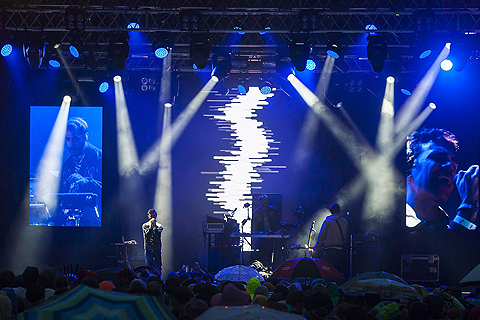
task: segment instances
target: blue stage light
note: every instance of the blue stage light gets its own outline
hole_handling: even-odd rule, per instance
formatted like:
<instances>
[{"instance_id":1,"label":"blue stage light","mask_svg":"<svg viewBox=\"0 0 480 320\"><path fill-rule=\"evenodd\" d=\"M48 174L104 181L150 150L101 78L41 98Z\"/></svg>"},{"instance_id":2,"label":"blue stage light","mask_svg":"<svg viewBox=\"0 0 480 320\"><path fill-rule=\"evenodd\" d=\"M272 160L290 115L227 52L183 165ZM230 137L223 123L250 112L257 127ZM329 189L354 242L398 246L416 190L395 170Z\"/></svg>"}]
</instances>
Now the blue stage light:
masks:
<instances>
[{"instance_id":1,"label":"blue stage light","mask_svg":"<svg viewBox=\"0 0 480 320\"><path fill-rule=\"evenodd\" d=\"M99 92L103 94L104 93L109 89L109 84L106 82L102 82L99 86Z\"/></svg>"},{"instance_id":2,"label":"blue stage light","mask_svg":"<svg viewBox=\"0 0 480 320\"><path fill-rule=\"evenodd\" d=\"M401 89L401 92L406 95L409 96L411 95L411 92L409 90L405 89Z\"/></svg>"},{"instance_id":3,"label":"blue stage light","mask_svg":"<svg viewBox=\"0 0 480 320\"><path fill-rule=\"evenodd\" d=\"M376 26L373 24L369 24L365 26L365 30L368 31L376 31L378 30Z\"/></svg>"},{"instance_id":4,"label":"blue stage light","mask_svg":"<svg viewBox=\"0 0 480 320\"><path fill-rule=\"evenodd\" d=\"M272 88L270 86L266 85L264 86L260 89L260 91L261 93L265 95L270 94L272 92Z\"/></svg>"},{"instance_id":5,"label":"blue stage light","mask_svg":"<svg viewBox=\"0 0 480 320\"><path fill-rule=\"evenodd\" d=\"M13 48L11 44L6 44L2 47L1 52L1 54L4 58L5 57L9 56L13 51Z\"/></svg>"},{"instance_id":6,"label":"blue stage light","mask_svg":"<svg viewBox=\"0 0 480 320\"><path fill-rule=\"evenodd\" d=\"M238 33L238 34L242 35L246 33L244 31L240 31L243 29L242 28L238 26L236 26L232 29L236 30L240 30Z\"/></svg>"},{"instance_id":7,"label":"blue stage light","mask_svg":"<svg viewBox=\"0 0 480 320\"><path fill-rule=\"evenodd\" d=\"M169 52L167 48L163 47L162 47L155 49L155 53L156 57L162 59L168 56Z\"/></svg>"},{"instance_id":8,"label":"blue stage light","mask_svg":"<svg viewBox=\"0 0 480 320\"><path fill-rule=\"evenodd\" d=\"M445 71L448 71L452 69L453 65L452 61L448 60L450 59L446 59L441 62L441 69Z\"/></svg>"},{"instance_id":9,"label":"blue stage light","mask_svg":"<svg viewBox=\"0 0 480 320\"><path fill-rule=\"evenodd\" d=\"M239 87L237 87L240 93L240 94L245 95L247 92L246 88L242 85L241 84L237 86Z\"/></svg>"},{"instance_id":10,"label":"blue stage light","mask_svg":"<svg viewBox=\"0 0 480 320\"><path fill-rule=\"evenodd\" d=\"M272 27L265 27L265 31L266 29L267 31L272 29L270 28ZM265 32L259 32L260 35L262 35L266 34L266 30Z\"/></svg>"},{"instance_id":11,"label":"blue stage light","mask_svg":"<svg viewBox=\"0 0 480 320\"><path fill-rule=\"evenodd\" d=\"M197 68L196 64L193 64L193 68L194 70L198 70L198 66Z\"/></svg>"},{"instance_id":12,"label":"blue stage light","mask_svg":"<svg viewBox=\"0 0 480 320\"><path fill-rule=\"evenodd\" d=\"M79 58L79 54L80 55L78 50L75 46L71 45L70 44L69 50L73 57L74 56L75 58Z\"/></svg>"},{"instance_id":13,"label":"blue stage light","mask_svg":"<svg viewBox=\"0 0 480 320\"><path fill-rule=\"evenodd\" d=\"M422 59L423 59L429 56L429 55L433 52L429 49L424 51L420 54L419 58Z\"/></svg>"},{"instance_id":14,"label":"blue stage light","mask_svg":"<svg viewBox=\"0 0 480 320\"><path fill-rule=\"evenodd\" d=\"M132 22L127 25L127 29L140 29L140 25L136 22Z\"/></svg>"},{"instance_id":15,"label":"blue stage light","mask_svg":"<svg viewBox=\"0 0 480 320\"><path fill-rule=\"evenodd\" d=\"M49 61L49 65L53 67L54 68L59 68L60 66L60 62L58 60L54 59L50 59Z\"/></svg>"},{"instance_id":16,"label":"blue stage light","mask_svg":"<svg viewBox=\"0 0 480 320\"><path fill-rule=\"evenodd\" d=\"M312 59L308 59L306 65L306 69L310 71L313 70L315 70L316 66L315 60L314 62Z\"/></svg>"}]
</instances>

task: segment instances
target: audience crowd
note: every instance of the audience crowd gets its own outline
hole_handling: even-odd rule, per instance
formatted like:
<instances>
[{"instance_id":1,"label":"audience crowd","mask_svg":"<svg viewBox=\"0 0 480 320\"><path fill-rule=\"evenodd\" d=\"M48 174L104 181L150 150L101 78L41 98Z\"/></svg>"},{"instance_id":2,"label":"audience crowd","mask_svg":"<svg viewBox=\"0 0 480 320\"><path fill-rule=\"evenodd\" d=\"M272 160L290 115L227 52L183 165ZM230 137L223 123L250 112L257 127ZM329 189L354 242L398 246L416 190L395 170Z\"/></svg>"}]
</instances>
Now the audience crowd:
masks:
<instances>
[{"instance_id":1,"label":"audience crowd","mask_svg":"<svg viewBox=\"0 0 480 320\"><path fill-rule=\"evenodd\" d=\"M309 320L323 319L328 320L428 320L439 319L480 320L480 287L465 296L459 288L443 286L433 289L416 286L423 299L388 300L377 294L369 294L354 296L344 295L336 283L318 279L302 283L291 280L282 280L278 279L262 283L256 278L252 278L247 282L224 281L216 282L213 275L206 273L193 277L188 273L171 272L165 281L145 270L139 276L132 269L122 269L115 273L115 279L110 279L98 272L82 270L73 276L58 273L51 267L44 268L40 273L37 267L26 267L23 273L17 276L11 271L5 270L0 273L0 320L7 319L54 300L74 287L81 284L102 290L121 292L127 294L154 296L180 320L189 320L194 319L213 306L238 306L257 305L287 313L300 315Z\"/></svg>"}]
</instances>

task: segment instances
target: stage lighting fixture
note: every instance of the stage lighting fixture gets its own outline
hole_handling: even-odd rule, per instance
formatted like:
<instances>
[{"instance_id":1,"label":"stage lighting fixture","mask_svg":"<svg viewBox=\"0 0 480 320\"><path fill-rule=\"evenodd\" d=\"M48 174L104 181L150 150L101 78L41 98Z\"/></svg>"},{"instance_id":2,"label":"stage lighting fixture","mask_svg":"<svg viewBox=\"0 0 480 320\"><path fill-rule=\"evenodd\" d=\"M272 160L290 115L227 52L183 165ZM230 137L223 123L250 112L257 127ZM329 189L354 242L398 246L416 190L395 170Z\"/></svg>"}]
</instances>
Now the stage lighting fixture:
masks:
<instances>
[{"instance_id":1,"label":"stage lighting fixture","mask_svg":"<svg viewBox=\"0 0 480 320\"><path fill-rule=\"evenodd\" d=\"M308 59L306 63L306 69L310 71L315 70L316 66L316 64L314 60L310 59Z\"/></svg>"},{"instance_id":2,"label":"stage lighting fixture","mask_svg":"<svg viewBox=\"0 0 480 320\"><path fill-rule=\"evenodd\" d=\"M379 29L375 26L377 25L372 24L368 24L365 26L365 30L371 32L377 31Z\"/></svg>"},{"instance_id":3,"label":"stage lighting fixture","mask_svg":"<svg viewBox=\"0 0 480 320\"><path fill-rule=\"evenodd\" d=\"M387 82L390 83L394 83L395 82L395 78L392 76L388 76L386 79Z\"/></svg>"},{"instance_id":4,"label":"stage lighting fixture","mask_svg":"<svg viewBox=\"0 0 480 320\"><path fill-rule=\"evenodd\" d=\"M384 67L385 60L387 59L387 54L388 48L385 36L376 34L376 35L371 34L367 38L368 42L367 49L367 56L369 60L374 71L378 73L382 71Z\"/></svg>"},{"instance_id":5,"label":"stage lighting fixture","mask_svg":"<svg viewBox=\"0 0 480 320\"><path fill-rule=\"evenodd\" d=\"M276 67L275 67L277 74L279 74L282 78L287 79L287 77L291 74L295 74L294 67L292 60L288 57L279 55L277 55L276 62Z\"/></svg>"},{"instance_id":6,"label":"stage lighting fixture","mask_svg":"<svg viewBox=\"0 0 480 320\"><path fill-rule=\"evenodd\" d=\"M125 68L125 64L127 59L129 55L129 45L128 40L129 38L127 34L121 33L114 33L111 37L109 44L108 51L108 55L114 67L117 71L121 71Z\"/></svg>"},{"instance_id":7,"label":"stage lighting fixture","mask_svg":"<svg viewBox=\"0 0 480 320\"><path fill-rule=\"evenodd\" d=\"M435 23L435 13L431 10L417 10L414 15L413 19L415 24L415 32L418 34L427 34L433 32Z\"/></svg>"},{"instance_id":8,"label":"stage lighting fixture","mask_svg":"<svg viewBox=\"0 0 480 320\"><path fill-rule=\"evenodd\" d=\"M76 45L72 44L69 46L69 50L72 56L76 58L79 58L80 54L79 48Z\"/></svg>"},{"instance_id":9,"label":"stage lighting fixture","mask_svg":"<svg viewBox=\"0 0 480 320\"><path fill-rule=\"evenodd\" d=\"M40 35L36 35L36 37L34 37L29 41L23 44L23 54L31 68L36 69L40 67L45 56L45 43Z\"/></svg>"},{"instance_id":10,"label":"stage lighting fixture","mask_svg":"<svg viewBox=\"0 0 480 320\"><path fill-rule=\"evenodd\" d=\"M127 29L131 29L136 30L140 29L140 25L136 22L131 22L127 25Z\"/></svg>"},{"instance_id":11,"label":"stage lighting fixture","mask_svg":"<svg viewBox=\"0 0 480 320\"><path fill-rule=\"evenodd\" d=\"M453 65L452 61L448 60L450 59L446 59L441 62L441 69L445 71L450 71L452 69Z\"/></svg>"},{"instance_id":12,"label":"stage lighting fixture","mask_svg":"<svg viewBox=\"0 0 480 320\"><path fill-rule=\"evenodd\" d=\"M327 50L327 54L332 57L332 58L337 59L340 57L342 45L341 42L341 38L342 38L341 34L330 34L328 37Z\"/></svg>"},{"instance_id":13,"label":"stage lighting fixture","mask_svg":"<svg viewBox=\"0 0 480 320\"><path fill-rule=\"evenodd\" d=\"M11 44L7 43L8 44L4 44L1 49L1 55L4 57L6 57L10 55L13 51L13 46Z\"/></svg>"},{"instance_id":14,"label":"stage lighting fixture","mask_svg":"<svg viewBox=\"0 0 480 320\"><path fill-rule=\"evenodd\" d=\"M61 64L60 61L61 61L57 54L51 54L48 61L49 65L54 68L59 68Z\"/></svg>"},{"instance_id":15,"label":"stage lighting fixture","mask_svg":"<svg viewBox=\"0 0 480 320\"><path fill-rule=\"evenodd\" d=\"M180 12L180 16L181 30L184 31L197 31L200 29L201 15L199 11L193 10L183 10Z\"/></svg>"},{"instance_id":16,"label":"stage lighting fixture","mask_svg":"<svg viewBox=\"0 0 480 320\"><path fill-rule=\"evenodd\" d=\"M100 84L98 89L101 94L102 92L102 94L108 91L109 87L109 86L108 82L105 81Z\"/></svg>"},{"instance_id":17,"label":"stage lighting fixture","mask_svg":"<svg viewBox=\"0 0 480 320\"><path fill-rule=\"evenodd\" d=\"M412 93L408 90L403 88L401 90L402 93L408 96L412 95L410 94Z\"/></svg>"},{"instance_id":18,"label":"stage lighting fixture","mask_svg":"<svg viewBox=\"0 0 480 320\"><path fill-rule=\"evenodd\" d=\"M240 94L245 95L247 93L247 89L246 88L243 84L239 84L237 87L239 91Z\"/></svg>"},{"instance_id":19,"label":"stage lighting fixture","mask_svg":"<svg viewBox=\"0 0 480 320\"><path fill-rule=\"evenodd\" d=\"M190 57L197 69L204 69L210 56L210 45L208 37L205 33L200 35L194 35L191 40L189 48Z\"/></svg>"},{"instance_id":20,"label":"stage lighting fixture","mask_svg":"<svg viewBox=\"0 0 480 320\"><path fill-rule=\"evenodd\" d=\"M70 103L72 100L71 96L67 95L66 94L63 98L63 101L67 103Z\"/></svg>"},{"instance_id":21,"label":"stage lighting fixture","mask_svg":"<svg viewBox=\"0 0 480 320\"><path fill-rule=\"evenodd\" d=\"M428 57L432 52L432 50L428 49L426 50L424 50L419 56L420 59L424 59Z\"/></svg>"},{"instance_id":22,"label":"stage lighting fixture","mask_svg":"<svg viewBox=\"0 0 480 320\"><path fill-rule=\"evenodd\" d=\"M67 30L75 30L79 31L81 30L85 30L85 26L86 14L85 10L82 9L78 7L76 7L70 6L72 7L68 7L65 11L64 17L65 25Z\"/></svg>"},{"instance_id":23,"label":"stage lighting fixture","mask_svg":"<svg viewBox=\"0 0 480 320\"><path fill-rule=\"evenodd\" d=\"M228 76L232 68L231 60L231 56L230 53L216 53L212 58L212 71L211 76L215 76L220 80L221 80Z\"/></svg>"},{"instance_id":24,"label":"stage lighting fixture","mask_svg":"<svg viewBox=\"0 0 480 320\"><path fill-rule=\"evenodd\" d=\"M113 79L114 81L115 82L120 82L122 79L120 75L116 75L116 77L115 75Z\"/></svg>"},{"instance_id":25,"label":"stage lighting fixture","mask_svg":"<svg viewBox=\"0 0 480 320\"><path fill-rule=\"evenodd\" d=\"M263 29L266 30L258 33L261 35L263 35L267 33L267 31L271 30L271 27L268 26Z\"/></svg>"},{"instance_id":26,"label":"stage lighting fixture","mask_svg":"<svg viewBox=\"0 0 480 320\"><path fill-rule=\"evenodd\" d=\"M272 87L273 88L271 83L267 81L264 81L260 86L260 92L265 95L269 94L273 91Z\"/></svg>"},{"instance_id":27,"label":"stage lighting fixture","mask_svg":"<svg viewBox=\"0 0 480 320\"><path fill-rule=\"evenodd\" d=\"M310 44L308 40L305 35L295 35L291 41L289 47L290 57L295 67L299 72L304 71L306 67L306 63L309 57L311 50Z\"/></svg>"},{"instance_id":28,"label":"stage lighting fixture","mask_svg":"<svg viewBox=\"0 0 480 320\"><path fill-rule=\"evenodd\" d=\"M153 53L154 51L156 57L160 59L167 57L172 47L172 45L171 41L169 37L166 33L157 33L154 37L153 44L152 42Z\"/></svg>"},{"instance_id":29,"label":"stage lighting fixture","mask_svg":"<svg viewBox=\"0 0 480 320\"><path fill-rule=\"evenodd\" d=\"M434 109L432 110L436 109L436 104L432 102L431 103L430 102L428 106L432 109Z\"/></svg>"},{"instance_id":30,"label":"stage lighting fixture","mask_svg":"<svg viewBox=\"0 0 480 320\"><path fill-rule=\"evenodd\" d=\"M297 16L297 20L299 24L298 29L304 32L318 30L319 26L319 12L316 10L312 10L308 9L310 10L300 10Z\"/></svg>"}]
</instances>

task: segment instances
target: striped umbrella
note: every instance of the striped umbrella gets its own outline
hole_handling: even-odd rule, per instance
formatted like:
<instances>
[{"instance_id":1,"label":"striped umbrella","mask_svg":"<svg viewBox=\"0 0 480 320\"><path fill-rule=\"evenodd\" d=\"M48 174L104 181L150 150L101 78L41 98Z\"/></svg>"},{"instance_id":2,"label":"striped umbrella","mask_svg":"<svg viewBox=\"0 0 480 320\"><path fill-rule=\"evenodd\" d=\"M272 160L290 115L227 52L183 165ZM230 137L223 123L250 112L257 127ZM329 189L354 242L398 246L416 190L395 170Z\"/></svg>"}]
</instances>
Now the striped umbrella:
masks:
<instances>
[{"instance_id":1,"label":"striped umbrella","mask_svg":"<svg viewBox=\"0 0 480 320\"><path fill-rule=\"evenodd\" d=\"M61 320L66 319L113 319L117 320L126 319L176 319L165 305L160 302L154 297L146 295L134 295L116 292L111 292L93 288L83 285L79 285L58 298L50 302L49 301L37 307L18 315L18 319L57 319Z\"/></svg>"}]
</instances>

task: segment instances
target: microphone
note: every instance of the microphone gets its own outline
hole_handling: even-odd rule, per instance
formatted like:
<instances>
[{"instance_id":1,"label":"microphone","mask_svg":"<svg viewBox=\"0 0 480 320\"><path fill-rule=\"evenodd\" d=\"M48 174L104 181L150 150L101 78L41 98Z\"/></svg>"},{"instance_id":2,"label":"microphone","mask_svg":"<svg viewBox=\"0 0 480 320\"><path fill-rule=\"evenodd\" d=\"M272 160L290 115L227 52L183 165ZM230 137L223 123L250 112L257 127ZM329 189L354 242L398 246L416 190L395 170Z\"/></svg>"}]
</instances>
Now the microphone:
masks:
<instances>
[{"instance_id":1,"label":"microphone","mask_svg":"<svg viewBox=\"0 0 480 320\"><path fill-rule=\"evenodd\" d=\"M243 205L244 208L248 208L250 206L250 202L249 204L248 202Z\"/></svg>"}]
</instances>

